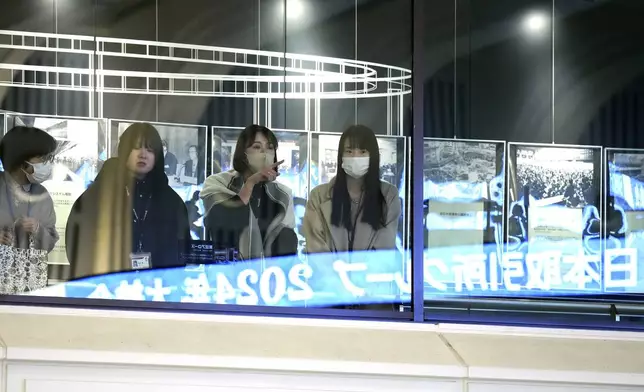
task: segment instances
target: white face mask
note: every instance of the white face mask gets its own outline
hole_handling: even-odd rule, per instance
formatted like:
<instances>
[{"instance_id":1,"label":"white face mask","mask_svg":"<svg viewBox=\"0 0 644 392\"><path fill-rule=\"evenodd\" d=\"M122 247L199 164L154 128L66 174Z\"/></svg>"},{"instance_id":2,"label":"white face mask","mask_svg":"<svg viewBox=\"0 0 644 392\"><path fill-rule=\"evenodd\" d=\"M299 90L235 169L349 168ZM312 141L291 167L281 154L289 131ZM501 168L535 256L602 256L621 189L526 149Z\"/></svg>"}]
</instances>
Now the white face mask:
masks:
<instances>
[{"instance_id":1,"label":"white face mask","mask_svg":"<svg viewBox=\"0 0 644 392\"><path fill-rule=\"evenodd\" d=\"M342 168L346 174L354 178L358 179L364 176L368 172L370 164L370 157L343 157L342 161Z\"/></svg>"},{"instance_id":2,"label":"white face mask","mask_svg":"<svg viewBox=\"0 0 644 392\"><path fill-rule=\"evenodd\" d=\"M52 165L49 163L35 163L25 162L33 167L34 173L30 174L25 171L26 176L29 182L33 184L38 184L42 183L47 180L51 176L52 170Z\"/></svg>"},{"instance_id":3,"label":"white face mask","mask_svg":"<svg viewBox=\"0 0 644 392\"><path fill-rule=\"evenodd\" d=\"M254 172L258 172L266 167L274 164L275 157L275 153L247 153L247 159L250 167Z\"/></svg>"}]
</instances>

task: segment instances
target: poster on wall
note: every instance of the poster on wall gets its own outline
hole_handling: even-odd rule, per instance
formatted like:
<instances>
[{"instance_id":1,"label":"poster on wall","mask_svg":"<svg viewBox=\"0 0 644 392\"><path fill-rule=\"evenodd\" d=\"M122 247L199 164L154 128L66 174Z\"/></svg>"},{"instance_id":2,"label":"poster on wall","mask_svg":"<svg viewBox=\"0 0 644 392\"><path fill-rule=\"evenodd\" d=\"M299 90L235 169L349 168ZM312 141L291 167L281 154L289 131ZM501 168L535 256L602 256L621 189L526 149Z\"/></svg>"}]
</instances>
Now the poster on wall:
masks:
<instances>
[{"instance_id":1,"label":"poster on wall","mask_svg":"<svg viewBox=\"0 0 644 392\"><path fill-rule=\"evenodd\" d=\"M505 146L504 142L433 139L427 138L424 142L423 194L426 202L425 229L427 233L427 247L433 247L477 245L481 246L485 243L502 243L499 233L503 232L502 224L504 193L504 158ZM452 239L448 245L437 238L444 238L443 231L451 232L459 229L459 239Z\"/></svg>"},{"instance_id":2,"label":"poster on wall","mask_svg":"<svg viewBox=\"0 0 644 392\"><path fill-rule=\"evenodd\" d=\"M95 178L107 156L107 142L106 121L99 119L94 119L15 115L7 115L7 130L17 126L31 126L44 130L57 140L58 145L51 178L43 183L52 197L56 214L56 229L60 238L54 249L48 256L49 265L68 265L65 246L65 230L68 218L72 207L77 198L83 193Z\"/></svg>"},{"instance_id":3,"label":"poster on wall","mask_svg":"<svg viewBox=\"0 0 644 392\"><path fill-rule=\"evenodd\" d=\"M206 159L207 127L203 126L163 123L153 123L151 123L157 130L163 142L164 154L164 168L169 184L179 195L185 203L188 213L192 235L193 239L205 239L203 224L204 207L199 196L207 175ZM117 156L119 138L133 122L125 120L110 120L110 149L113 156Z\"/></svg>"},{"instance_id":4,"label":"poster on wall","mask_svg":"<svg viewBox=\"0 0 644 392\"><path fill-rule=\"evenodd\" d=\"M482 271L493 271L487 263L492 263L500 257L503 248L505 181L505 142L496 141L464 140L425 138L424 143L423 189L424 207L423 221L426 258L435 261L436 266L430 272L434 278L449 285L457 285L459 279L453 268L464 258L480 257L482 262ZM500 278L495 273L479 278L485 282L498 282ZM425 291L429 295L435 291L430 289Z\"/></svg>"},{"instance_id":5,"label":"poster on wall","mask_svg":"<svg viewBox=\"0 0 644 392\"><path fill-rule=\"evenodd\" d=\"M644 254L644 150L628 149L605 149L605 166L607 174L607 189L605 193L604 204L605 208L604 245L607 250L619 249L632 251L635 257L629 258L621 257L617 260L605 260L605 268L618 268L620 271L606 271L604 275L604 287L606 292L637 292L641 293L644 289L644 275L639 271L644 271L644 260L640 255Z\"/></svg>"},{"instance_id":6,"label":"poster on wall","mask_svg":"<svg viewBox=\"0 0 644 392\"><path fill-rule=\"evenodd\" d=\"M511 143L508 166L509 198L507 225L508 252L516 252L524 255L524 270L539 268L543 279L549 276L559 276L555 281L549 282L546 286L554 285L564 289L598 289L601 284L602 225L601 220L602 203L600 198L601 184L601 147L518 144ZM520 284L531 284L524 277L516 277ZM546 267L560 270L561 273L544 271ZM583 261L585 268L580 270Z\"/></svg>"},{"instance_id":7,"label":"poster on wall","mask_svg":"<svg viewBox=\"0 0 644 392\"><path fill-rule=\"evenodd\" d=\"M300 254L304 247L304 238L302 234L302 221L308 197L309 185L309 169L307 157L309 138L309 134L304 131L280 130L272 129L278 141L278 146L276 154L278 161L285 161L279 168L280 174L276 180L292 190L296 221L296 233L298 237ZM244 128L238 127L213 127L212 144L212 162L213 174L222 171L228 171L233 169L233 159L238 138Z\"/></svg>"}]
</instances>

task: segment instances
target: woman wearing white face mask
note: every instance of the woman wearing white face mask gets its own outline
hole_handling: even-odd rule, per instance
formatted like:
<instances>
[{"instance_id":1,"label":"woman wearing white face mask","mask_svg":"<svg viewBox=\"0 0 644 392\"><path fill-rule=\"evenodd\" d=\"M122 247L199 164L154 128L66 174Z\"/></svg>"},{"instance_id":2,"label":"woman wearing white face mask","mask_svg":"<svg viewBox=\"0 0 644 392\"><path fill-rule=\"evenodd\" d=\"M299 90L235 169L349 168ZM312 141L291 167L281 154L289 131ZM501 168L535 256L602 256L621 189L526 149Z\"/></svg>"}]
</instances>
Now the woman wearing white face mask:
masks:
<instances>
[{"instance_id":1,"label":"woman wearing white face mask","mask_svg":"<svg viewBox=\"0 0 644 392\"><path fill-rule=\"evenodd\" d=\"M51 176L53 156L57 148L57 143L54 138L42 130L36 128L19 126L12 129L3 137L0 143L0 156L4 169L0 176L0 244L11 245L21 248L28 248L30 236L34 241L34 248L43 250L52 251L59 238L55 228L56 218L52 199L48 192L41 184Z\"/></svg>"},{"instance_id":2,"label":"woman wearing white face mask","mask_svg":"<svg viewBox=\"0 0 644 392\"><path fill-rule=\"evenodd\" d=\"M295 221L292 193L289 188L275 181L279 175L279 166L283 161L277 162L276 153L278 142L272 131L265 127L257 125L252 125L245 128L238 138L233 159L233 170L212 175L206 180L201 194L206 210L205 225L209 236L217 250L230 249L238 250L240 258L247 259L292 255L297 253L297 237L294 231Z\"/></svg>"},{"instance_id":3,"label":"woman wearing white face mask","mask_svg":"<svg viewBox=\"0 0 644 392\"><path fill-rule=\"evenodd\" d=\"M380 180L379 172L380 162L379 149L376 137L370 129L364 126L356 125L349 128L342 134L338 149L338 173L329 183L318 186L311 192L307 204L303 225L307 253L318 253L388 249L395 249L398 222L401 212L401 204L396 187L386 182Z\"/></svg>"}]
</instances>

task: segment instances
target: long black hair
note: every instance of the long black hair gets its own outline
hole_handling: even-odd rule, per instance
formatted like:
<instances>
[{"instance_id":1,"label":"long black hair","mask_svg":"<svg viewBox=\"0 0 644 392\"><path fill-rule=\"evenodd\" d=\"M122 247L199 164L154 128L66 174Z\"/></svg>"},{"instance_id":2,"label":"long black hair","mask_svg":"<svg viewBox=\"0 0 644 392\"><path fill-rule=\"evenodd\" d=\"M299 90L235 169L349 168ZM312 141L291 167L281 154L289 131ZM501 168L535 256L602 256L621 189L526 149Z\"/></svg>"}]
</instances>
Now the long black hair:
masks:
<instances>
[{"instance_id":1,"label":"long black hair","mask_svg":"<svg viewBox=\"0 0 644 392\"><path fill-rule=\"evenodd\" d=\"M364 193L362 199L362 222L369 224L375 231L386 225L386 202L381 188L380 173L380 152L376 137L371 129L362 125L355 125L348 128L342 135L339 142L337 164L338 168L332 192L332 206L331 223L338 227L344 227L348 229L353 229L353 223L351 219L351 201L347 186L347 174L341 169L344 149L347 145L352 148L363 149L369 151L370 164L369 169L364 178Z\"/></svg>"}]
</instances>

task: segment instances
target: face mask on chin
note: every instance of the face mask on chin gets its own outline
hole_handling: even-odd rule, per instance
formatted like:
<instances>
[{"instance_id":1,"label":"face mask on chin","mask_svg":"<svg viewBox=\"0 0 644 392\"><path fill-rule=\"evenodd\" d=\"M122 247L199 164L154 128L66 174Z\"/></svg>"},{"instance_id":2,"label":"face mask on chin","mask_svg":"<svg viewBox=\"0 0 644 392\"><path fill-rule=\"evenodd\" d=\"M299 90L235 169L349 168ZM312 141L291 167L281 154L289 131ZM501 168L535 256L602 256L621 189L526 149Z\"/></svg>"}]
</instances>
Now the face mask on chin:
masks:
<instances>
[{"instance_id":1,"label":"face mask on chin","mask_svg":"<svg viewBox=\"0 0 644 392\"><path fill-rule=\"evenodd\" d=\"M274 164L275 157L275 153L246 153L249 166L253 172L258 172L266 167Z\"/></svg>"},{"instance_id":2,"label":"face mask on chin","mask_svg":"<svg viewBox=\"0 0 644 392\"><path fill-rule=\"evenodd\" d=\"M344 157L342 160L342 168L348 176L357 179L362 178L368 172L370 164L370 157Z\"/></svg>"},{"instance_id":3,"label":"face mask on chin","mask_svg":"<svg viewBox=\"0 0 644 392\"><path fill-rule=\"evenodd\" d=\"M23 170L29 182L33 184L40 184L47 180L51 176L52 170L52 165L49 163L35 163L25 162L33 168L33 174L28 173L28 172Z\"/></svg>"}]
</instances>

